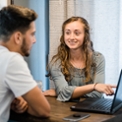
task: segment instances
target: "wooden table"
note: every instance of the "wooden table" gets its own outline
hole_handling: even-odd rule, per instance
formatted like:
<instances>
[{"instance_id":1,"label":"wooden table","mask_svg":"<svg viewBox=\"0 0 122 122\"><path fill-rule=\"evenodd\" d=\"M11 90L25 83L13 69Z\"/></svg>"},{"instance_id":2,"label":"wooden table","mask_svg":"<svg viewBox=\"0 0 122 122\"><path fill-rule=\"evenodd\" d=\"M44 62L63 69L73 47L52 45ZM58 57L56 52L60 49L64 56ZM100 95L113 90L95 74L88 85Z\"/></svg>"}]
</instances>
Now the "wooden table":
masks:
<instances>
[{"instance_id":1,"label":"wooden table","mask_svg":"<svg viewBox=\"0 0 122 122\"><path fill-rule=\"evenodd\" d=\"M67 122L65 121L61 118L65 118L63 117L70 115L74 113L76 113L76 111L71 111L70 109L70 105L71 107L74 103L75 105L75 102L63 102L57 101L55 97L47 97L47 99L49 102L51 106L51 113L50 118L46 119L38 118L30 115L26 113L22 114L18 114L13 112L14 111L11 111L10 118L12 120L16 120L20 122ZM87 118L80 121L79 122L104 122L102 121L107 122L116 122L109 119L113 118L113 120L115 116L116 117L115 119L117 118L116 115L117 117L118 115L121 120L122 122L122 117L119 115L122 114L122 109L121 111L120 109L118 112L113 115L101 114L93 113L89 113L90 115L91 116ZM119 120L115 121L118 122L119 122Z\"/></svg>"}]
</instances>

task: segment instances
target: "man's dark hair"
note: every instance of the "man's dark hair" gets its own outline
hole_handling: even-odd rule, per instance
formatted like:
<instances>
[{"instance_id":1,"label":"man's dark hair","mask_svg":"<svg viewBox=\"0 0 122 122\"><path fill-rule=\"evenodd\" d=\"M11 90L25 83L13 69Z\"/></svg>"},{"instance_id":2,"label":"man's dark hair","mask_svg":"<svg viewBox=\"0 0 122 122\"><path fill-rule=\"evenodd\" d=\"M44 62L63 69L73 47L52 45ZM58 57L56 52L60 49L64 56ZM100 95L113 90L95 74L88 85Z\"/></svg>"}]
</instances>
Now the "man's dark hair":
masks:
<instances>
[{"instance_id":1,"label":"man's dark hair","mask_svg":"<svg viewBox=\"0 0 122 122\"><path fill-rule=\"evenodd\" d=\"M3 7L0 11L0 39L2 39L2 41L6 41L9 40L9 39L11 35L12 34L16 31L19 31L24 34L29 28L31 22L35 20L36 20L37 16L36 12L35 11L28 8L27 8L20 6L10 5L6 7Z\"/></svg>"}]
</instances>

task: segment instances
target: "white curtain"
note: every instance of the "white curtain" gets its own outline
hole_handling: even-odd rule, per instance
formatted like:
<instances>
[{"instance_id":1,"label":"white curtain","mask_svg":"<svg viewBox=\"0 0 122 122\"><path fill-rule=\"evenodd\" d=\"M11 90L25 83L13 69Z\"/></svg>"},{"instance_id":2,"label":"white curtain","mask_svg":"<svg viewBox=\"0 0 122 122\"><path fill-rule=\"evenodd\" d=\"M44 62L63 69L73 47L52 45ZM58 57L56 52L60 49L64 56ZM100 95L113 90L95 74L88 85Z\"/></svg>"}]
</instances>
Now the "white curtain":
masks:
<instances>
[{"instance_id":1,"label":"white curtain","mask_svg":"<svg viewBox=\"0 0 122 122\"><path fill-rule=\"evenodd\" d=\"M7 6L9 1L7 0L0 0L0 9L5 6Z\"/></svg>"},{"instance_id":2,"label":"white curtain","mask_svg":"<svg viewBox=\"0 0 122 122\"><path fill-rule=\"evenodd\" d=\"M55 54L58 44L59 46L59 41L61 33L61 31L62 23L68 18L74 15L75 13L75 5L74 7L75 3L74 0L50 0L49 3L49 14L50 24L49 22L50 26L50 44L49 49L50 47L49 55L49 59Z\"/></svg>"},{"instance_id":3,"label":"white curtain","mask_svg":"<svg viewBox=\"0 0 122 122\"><path fill-rule=\"evenodd\" d=\"M83 17L89 22L91 29L91 38L94 44L94 49L97 51L101 52L105 57L106 63L106 68L105 66L106 72L106 77L105 81L106 83L117 84L119 76L120 70L122 67L122 0L50 0L50 27L50 40L49 59L51 59L52 55L54 55L59 44L59 40L61 33L61 26L64 20L74 15Z\"/></svg>"}]
</instances>

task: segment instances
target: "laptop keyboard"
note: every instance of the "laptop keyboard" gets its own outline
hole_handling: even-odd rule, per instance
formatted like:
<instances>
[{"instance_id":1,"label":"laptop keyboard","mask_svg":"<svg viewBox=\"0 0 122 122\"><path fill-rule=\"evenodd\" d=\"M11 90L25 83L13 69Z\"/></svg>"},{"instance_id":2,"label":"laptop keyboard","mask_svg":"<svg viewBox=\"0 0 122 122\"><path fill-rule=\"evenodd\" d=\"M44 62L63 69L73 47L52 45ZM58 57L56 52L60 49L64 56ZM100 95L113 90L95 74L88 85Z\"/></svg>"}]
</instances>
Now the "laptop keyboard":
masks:
<instances>
[{"instance_id":1,"label":"laptop keyboard","mask_svg":"<svg viewBox=\"0 0 122 122\"><path fill-rule=\"evenodd\" d=\"M112 100L110 99L101 99L96 102L91 106L90 105L90 109L99 110L99 109L102 110L110 110L112 104Z\"/></svg>"}]
</instances>

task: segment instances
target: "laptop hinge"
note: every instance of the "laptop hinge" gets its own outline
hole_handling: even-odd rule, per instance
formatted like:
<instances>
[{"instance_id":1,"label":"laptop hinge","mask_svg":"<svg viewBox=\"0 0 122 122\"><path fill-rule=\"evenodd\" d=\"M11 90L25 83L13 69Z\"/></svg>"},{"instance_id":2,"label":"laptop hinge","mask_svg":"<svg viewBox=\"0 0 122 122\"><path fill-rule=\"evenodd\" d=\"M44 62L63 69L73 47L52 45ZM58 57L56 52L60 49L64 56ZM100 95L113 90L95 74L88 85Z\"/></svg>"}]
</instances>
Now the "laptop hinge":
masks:
<instances>
[{"instance_id":1,"label":"laptop hinge","mask_svg":"<svg viewBox=\"0 0 122 122\"><path fill-rule=\"evenodd\" d=\"M121 103L113 109L112 112L113 113L119 109L120 107L121 109L122 103Z\"/></svg>"}]
</instances>

